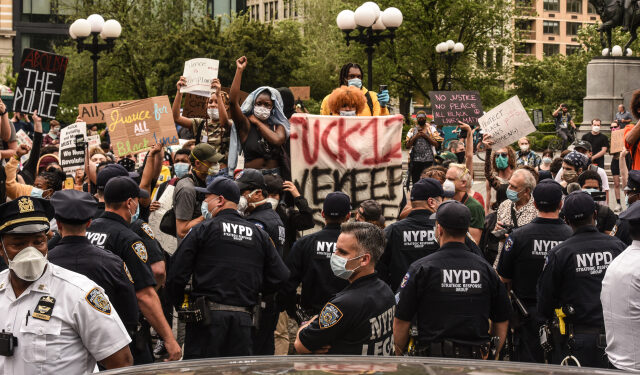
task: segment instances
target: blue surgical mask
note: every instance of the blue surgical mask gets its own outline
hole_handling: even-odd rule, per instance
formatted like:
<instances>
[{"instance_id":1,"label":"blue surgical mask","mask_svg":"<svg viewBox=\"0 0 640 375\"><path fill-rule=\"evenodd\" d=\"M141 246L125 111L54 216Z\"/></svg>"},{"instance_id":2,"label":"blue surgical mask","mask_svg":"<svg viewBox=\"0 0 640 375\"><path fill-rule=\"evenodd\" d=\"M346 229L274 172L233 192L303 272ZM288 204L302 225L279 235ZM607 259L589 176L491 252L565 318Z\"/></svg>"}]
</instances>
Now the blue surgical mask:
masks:
<instances>
[{"instance_id":1,"label":"blue surgical mask","mask_svg":"<svg viewBox=\"0 0 640 375\"><path fill-rule=\"evenodd\" d=\"M43 190L36 187L33 187L30 194L30 197L37 198L42 198Z\"/></svg>"},{"instance_id":2,"label":"blue surgical mask","mask_svg":"<svg viewBox=\"0 0 640 375\"><path fill-rule=\"evenodd\" d=\"M208 208L208 203L205 201L203 201L201 205L201 213L205 220L209 219L213 217L211 213Z\"/></svg>"},{"instance_id":3,"label":"blue surgical mask","mask_svg":"<svg viewBox=\"0 0 640 375\"><path fill-rule=\"evenodd\" d=\"M550 164L552 161L552 159L548 157L544 157L543 159L542 157L542 163L545 164Z\"/></svg>"},{"instance_id":4,"label":"blue surgical mask","mask_svg":"<svg viewBox=\"0 0 640 375\"><path fill-rule=\"evenodd\" d=\"M140 204L138 204L137 207L135 214L132 214L130 222L132 223L136 221L139 217L140 211Z\"/></svg>"},{"instance_id":5,"label":"blue surgical mask","mask_svg":"<svg viewBox=\"0 0 640 375\"><path fill-rule=\"evenodd\" d=\"M190 166L188 163L175 163L174 165L174 169L175 175L179 178L181 178L187 174L189 170Z\"/></svg>"},{"instance_id":6,"label":"blue surgical mask","mask_svg":"<svg viewBox=\"0 0 640 375\"><path fill-rule=\"evenodd\" d=\"M506 191L506 195L509 200L513 202L517 202L519 200L517 191L514 191L509 188Z\"/></svg>"},{"instance_id":7,"label":"blue surgical mask","mask_svg":"<svg viewBox=\"0 0 640 375\"><path fill-rule=\"evenodd\" d=\"M342 279L348 280L352 275L359 267L358 267L353 270L346 270L346 264L348 261L362 257L363 255L350 259L346 259L336 255L336 253L333 253L330 259L330 265L334 275Z\"/></svg>"},{"instance_id":8,"label":"blue surgical mask","mask_svg":"<svg viewBox=\"0 0 640 375\"><path fill-rule=\"evenodd\" d=\"M358 88L361 88L362 86L362 80L358 78L356 78L348 80L348 86L354 86Z\"/></svg>"}]
</instances>

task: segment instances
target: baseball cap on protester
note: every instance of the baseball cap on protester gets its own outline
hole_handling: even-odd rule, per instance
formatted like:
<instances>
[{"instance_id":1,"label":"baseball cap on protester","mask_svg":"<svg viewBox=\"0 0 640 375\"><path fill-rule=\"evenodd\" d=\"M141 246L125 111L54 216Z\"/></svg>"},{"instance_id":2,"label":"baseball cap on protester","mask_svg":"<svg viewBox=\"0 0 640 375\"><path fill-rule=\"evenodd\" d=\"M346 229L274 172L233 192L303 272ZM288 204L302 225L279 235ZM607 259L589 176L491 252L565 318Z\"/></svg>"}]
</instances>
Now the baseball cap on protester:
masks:
<instances>
[{"instance_id":1,"label":"baseball cap on protester","mask_svg":"<svg viewBox=\"0 0 640 375\"><path fill-rule=\"evenodd\" d=\"M425 201L429 198L440 197L444 197L444 191L442 185L439 181L432 178L423 178L416 182L413 186L411 191L410 200L413 201Z\"/></svg>"},{"instance_id":2,"label":"baseball cap on protester","mask_svg":"<svg viewBox=\"0 0 640 375\"><path fill-rule=\"evenodd\" d=\"M241 196L239 188L235 181L225 176L217 176L206 188L196 187L195 189L197 192L207 194L212 194L224 197L227 200L238 204Z\"/></svg>"},{"instance_id":3,"label":"baseball cap on protester","mask_svg":"<svg viewBox=\"0 0 640 375\"><path fill-rule=\"evenodd\" d=\"M436 158L438 158L444 161L449 160L451 160L457 163L458 159L456 155L453 153L449 151L444 151L437 155L436 154Z\"/></svg>"},{"instance_id":4,"label":"baseball cap on protester","mask_svg":"<svg viewBox=\"0 0 640 375\"><path fill-rule=\"evenodd\" d=\"M261 189L266 189L264 175L259 170L248 168L242 171L236 176L235 181L239 188L241 192L246 190Z\"/></svg>"},{"instance_id":5,"label":"baseball cap on protester","mask_svg":"<svg viewBox=\"0 0 640 375\"><path fill-rule=\"evenodd\" d=\"M195 159L201 162L205 162L210 164L218 162L224 158L223 154L218 153L214 147L207 143L199 143L192 149L191 154Z\"/></svg>"},{"instance_id":6,"label":"baseball cap on protester","mask_svg":"<svg viewBox=\"0 0 640 375\"><path fill-rule=\"evenodd\" d=\"M582 220L594 214L597 209L596 204L591 195L583 191L576 191L571 193L565 198L562 213L567 220L572 221Z\"/></svg>"},{"instance_id":7,"label":"baseball cap on protester","mask_svg":"<svg viewBox=\"0 0 640 375\"><path fill-rule=\"evenodd\" d=\"M96 180L97 189L104 190L107 183L111 178L121 176L127 176L133 179L137 178L140 175L136 172L129 172L122 165L118 164L108 164L101 169L98 174Z\"/></svg>"},{"instance_id":8,"label":"baseball cap on protester","mask_svg":"<svg viewBox=\"0 0 640 375\"><path fill-rule=\"evenodd\" d=\"M123 202L130 198L149 198L150 196L146 190L140 188L136 182L129 177L121 176L112 178L108 181L104 189L104 194L103 194L105 203L114 203Z\"/></svg>"},{"instance_id":9,"label":"baseball cap on protester","mask_svg":"<svg viewBox=\"0 0 640 375\"><path fill-rule=\"evenodd\" d=\"M544 205L548 205L559 204L562 199L563 194L562 187L559 183L554 180L548 179L539 182L534 189L532 194L535 203Z\"/></svg>"},{"instance_id":10,"label":"baseball cap on protester","mask_svg":"<svg viewBox=\"0 0 640 375\"><path fill-rule=\"evenodd\" d=\"M325 198L323 205L323 212L325 217L337 218L346 216L350 212L351 208L351 202L349 196L342 192L336 191L328 194Z\"/></svg>"},{"instance_id":11,"label":"baseball cap on protester","mask_svg":"<svg viewBox=\"0 0 640 375\"><path fill-rule=\"evenodd\" d=\"M471 214L469 209L463 204L454 200L450 200L441 204L436 212L436 222L446 229L468 229L471 221Z\"/></svg>"},{"instance_id":12,"label":"baseball cap on protester","mask_svg":"<svg viewBox=\"0 0 640 375\"><path fill-rule=\"evenodd\" d=\"M592 146L590 142L583 140L579 140L575 142L574 146L574 150L580 148L581 148L588 151L592 151Z\"/></svg>"},{"instance_id":13,"label":"baseball cap on protester","mask_svg":"<svg viewBox=\"0 0 640 375\"><path fill-rule=\"evenodd\" d=\"M640 171L636 170L631 170L628 174L628 181L626 186L623 191L625 191L632 194L640 193Z\"/></svg>"}]
</instances>

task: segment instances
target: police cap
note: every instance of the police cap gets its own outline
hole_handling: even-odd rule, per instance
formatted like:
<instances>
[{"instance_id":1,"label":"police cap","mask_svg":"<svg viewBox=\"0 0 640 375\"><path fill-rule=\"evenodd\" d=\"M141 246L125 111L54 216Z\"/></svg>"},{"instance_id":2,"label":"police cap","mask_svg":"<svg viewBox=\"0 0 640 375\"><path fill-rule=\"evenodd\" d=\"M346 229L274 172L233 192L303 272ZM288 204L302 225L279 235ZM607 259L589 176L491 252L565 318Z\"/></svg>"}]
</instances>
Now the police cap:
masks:
<instances>
[{"instance_id":1,"label":"police cap","mask_svg":"<svg viewBox=\"0 0 640 375\"><path fill-rule=\"evenodd\" d=\"M432 178L423 178L416 182L413 186L411 191L410 200L413 201L425 201L429 198L440 197L444 197L444 191L442 185L439 181Z\"/></svg>"},{"instance_id":2,"label":"police cap","mask_svg":"<svg viewBox=\"0 0 640 375\"><path fill-rule=\"evenodd\" d=\"M469 209L463 204L454 200L449 200L440 205L436 213L436 222L446 229L468 229L471 221L471 214Z\"/></svg>"},{"instance_id":3,"label":"police cap","mask_svg":"<svg viewBox=\"0 0 640 375\"><path fill-rule=\"evenodd\" d=\"M597 208L596 204L591 195L583 191L574 191L565 198L562 212L565 218L570 221L575 221L582 220L593 215Z\"/></svg>"},{"instance_id":4,"label":"police cap","mask_svg":"<svg viewBox=\"0 0 640 375\"><path fill-rule=\"evenodd\" d=\"M562 187L559 183L554 180L550 179L546 179L539 182L534 189L532 194L534 199L535 203L542 205L555 205L559 204L562 199L563 194Z\"/></svg>"},{"instance_id":5,"label":"police cap","mask_svg":"<svg viewBox=\"0 0 640 375\"><path fill-rule=\"evenodd\" d=\"M219 176L214 178L210 184L205 188L197 187L194 189L198 192L206 194L212 194L224 197L227 200L235 203L239 203L240 197L240 191L238 185L231 179L227 177L223 176Z\"/></svg>"},{"instance_id":6,"label":"police cap","mask_svg":"<svg viewBox=\"0 0 640 375\"><path fill-rule=\"evenodd\" d=\"M640 219L640 201L637 201L632 204L623 212L619 215L619 218L622 219L630 221L639 221Z\"/></svg>"},{"instance_id":7,"label":"police cap","mask_svg":"<svg viewBox=\"0 0 640 375\"><path fill-rule=\"evenodd\" d=\"M27 196L22 196L1 205L0 206L0 234L27 234L43 232L49 229L49 222L54 216L54 210L49 201L39 198L34 198Z\"/></svg>"},{"instance_id":8,"label":"police cap","mask_svg":"<svg viewBox=\"0 0 640 375\"><path fill-rule=\"evenodd\" d=\"M96 180L97 189L104 190L107 183L111 178L121 176L128 176L132 178L135 178L139 176L139 174L135 172L129 172L122 165L118 164L108 164L101 169L98 174Z\"/></svg>"},{"instance_id":9,"label":"police cap","mask_svg":"<svg viewBox=\"0 0 640 375\"><path fill-rule=\"evenodd\" d=\"M55 218L59 221L73 223L85 223L94 217L97 210L98 205L95 199L90 194L86 192L68 189L70 190L61 190L54 193L49 201L55 210Z\"/></svg>"},{"instance_id":10,"label":"police cap","mask_svg":"<svg viewBox=\"0 0 640 375\"><path fill-rule=\"evenodd\" d=\"M259 170L248 168L240 172L236 177L235 181L239 188L241 192L246 190L261 189L266 189L264 176Z\"/></svg>"},{"instance_id":11,"label":"police cap","mask_svg":"<svg viewBox=\"0 0 640 375\"><path fill-rule=\"evenodd\" d=\"M640 171L638 170L631 170L628 174L628 181L626 186L623 191L625 191L632 194L640 193Z\"/></svg>"},{"instance_id":12,"label":"police cap","mask_svg":"<svg viewBox=\"0 0 640 375\"><path fill-rule=\"evenodd\" d=\"M114 203L123 202L130 198L149 198L149 194L145 189L140 189L136 182L129 177L119 176L109 180L106 185L104 191L104 197L105 203Z\"/></svg>"},{"instance_id":13,"label":"police cap","mask_svg":"<svg viewBox=\"0 0 640 375\"><path fill-rule=\"evenodd\" d=\"M266 186L266 190L267 190L269 194L281 194L283 190L283 180L281 176L271 174L269 175L265 175L264 177L264 181Z\"/></svg>"},{"instance_id":14,"label":"police cap","mask_svg":"<svg viewBox=\"0 0 640 375\"><path fill-rule=\"evenodd\" d=\"M328 194L325 198L323 205L323 212L325 217L336 218L344 217L350 212L351 208L351 204L350 199L348 195L342 192L336 191Z\"/></svg>"}]
</instances>

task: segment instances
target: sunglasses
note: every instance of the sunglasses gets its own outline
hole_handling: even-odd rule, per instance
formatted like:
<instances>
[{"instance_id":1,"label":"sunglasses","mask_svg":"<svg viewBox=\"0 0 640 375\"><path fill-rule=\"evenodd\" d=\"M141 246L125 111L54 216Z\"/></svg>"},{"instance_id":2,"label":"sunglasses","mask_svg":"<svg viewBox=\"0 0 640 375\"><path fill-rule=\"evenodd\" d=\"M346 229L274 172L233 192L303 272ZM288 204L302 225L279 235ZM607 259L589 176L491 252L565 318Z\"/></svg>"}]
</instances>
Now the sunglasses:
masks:
<instances>
[{"instance_id":1,"label":"sunglasses","mask_svg":"<svg viewBox=\"0 0 640 375\"><path fill-rule=\"evenodd\" d=\"M496 156L507 157L508 157L508 153L496 153Z\"/></svg>"}]
</instances>

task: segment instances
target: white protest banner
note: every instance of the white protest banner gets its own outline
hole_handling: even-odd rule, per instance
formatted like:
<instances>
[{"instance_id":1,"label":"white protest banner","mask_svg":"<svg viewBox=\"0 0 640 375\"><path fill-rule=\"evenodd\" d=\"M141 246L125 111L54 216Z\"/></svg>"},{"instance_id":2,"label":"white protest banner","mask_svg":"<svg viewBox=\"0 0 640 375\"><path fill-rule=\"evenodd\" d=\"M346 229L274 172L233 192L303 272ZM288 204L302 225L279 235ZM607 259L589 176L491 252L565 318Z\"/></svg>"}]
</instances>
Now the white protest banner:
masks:
<instances>
[{"instance_id":1,"label":"white protest banner","mask_svg":"<svg viewBox=\"0 0 640 375\"><path fill-rule=\"evenodd\" d=\"M165 213L173 207L173 195L175 187L168 184L165 190L160 197L156 197L156 199L160 205L158 209L150 213L149 218L149 223L154 233L154 235L164 250L172 254L176 251L177 245L177 241L176 237L166 234L160 230L160 223Z\"/></svg>"},{"instance_id":2,"label":"white protest banner","mask_svg":"<svg viewBox=\"0 0 640 375\"><path fill-rule=\"evenodd\" d=\"M16 138L18 145L26 144L30 147L28 148L32 148L32 143L33 143L30 137L24 132L25 131L21 129L16 132ZM22 156L20 160L22 164L25 164L28 159L30 156L30 152Z\"/></svg>"},{"instance_id":3,"label":"white protest banner","mask_svg":"<svg viewBox=\"0 0 640 375\"><path fill-rule=\"evenodd\" d=\"M212 80L218 77L219 62L220 61L206 58L198 58L186 61L183 74L187 82L185 86L181 88L180 93L189 93L202 96L210 96L211 90L210 86Z\"/></svg>"},{"instance_id":4,"label":"white protest banner","mask_svg":"<svg viewBox=\"0 0 640 375\"><path fill-rule=\"evenodd\" d=\"M520 101L518 96L514 96L491 110L478 119L479 124L484 133L491 135L494 142L493 149L505 147L523 137L528 135L536 130L527 113Z\"/></svg>"},{"instance_id":5,"label":"white protest banner","mask_svg":"<svg viewBox=\"0 0 640 375\"><path fill-rule=\"evenodd\" d=\"M100 146L101 141L99 135L92 135L87 137L88 148L89 150L93 148L94 147Z\"/></svg>"},{"instance_id":6,"label":"white protest banner","mask_svg":"<svg viewBox=\"0 0 640 375\"><path fill-rule=\"evenodd\" d=\"M403 121L403 116L355 117L323 116L303 114L296 114L291 119L291 160L292 178L299 191L308 201L313 211L317 230L323 222L320 214L324 200L327 194L334 191L342 191L350 196L352 208L356 208L365 200L372 199L381 204L387 223L393 221L397 215L399 203L402 198L402 166L401 137Z\"/></svg>"},{"instance_id":7,"label":"white protest banner","mask_svg":"<svg viewBox=\"0 0 640 375\"><path fill-rule=\"evenodd\" d=\"M69 175L75 176L75 172L78 167L84 169L85 155L85 148L81 151L76 151L76 140L77 136L83 136L83 142L86 138L86 122L79 122L67 126L60 131L60 144L59 148L60 152L60 165L65 173Z\"/></svg>"}]
</instances>

